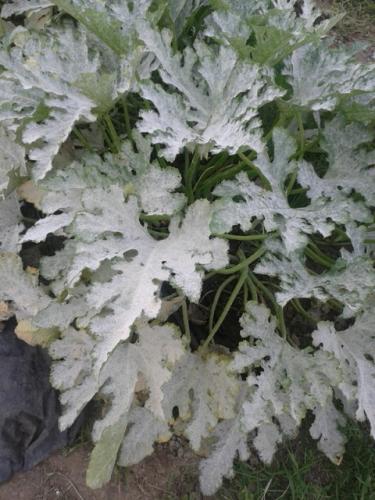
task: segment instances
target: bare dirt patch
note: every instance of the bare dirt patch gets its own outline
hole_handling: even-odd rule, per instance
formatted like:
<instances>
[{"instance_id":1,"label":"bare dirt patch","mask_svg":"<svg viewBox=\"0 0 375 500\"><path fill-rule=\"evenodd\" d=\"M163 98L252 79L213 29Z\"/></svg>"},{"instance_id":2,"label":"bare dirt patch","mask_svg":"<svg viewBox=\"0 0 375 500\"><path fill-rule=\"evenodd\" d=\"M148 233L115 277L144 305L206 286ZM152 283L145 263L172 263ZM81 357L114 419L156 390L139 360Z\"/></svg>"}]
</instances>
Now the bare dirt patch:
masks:
<instances>
[{"instance_id":1,"label":"bare dirt patch","mask_svg":"<svg viewBox=\"0 0 375 500\"><path fill-rule=\"evenodd\" d=\"M338 43L355 43L362 42L368 45L368 49L363 51L363 61L370 59L375 49L375 2L372 0L317 0L317 4L325 14L330 16L338 14L345 13L344 18L338 23L334 29L334 34Z\"/></svg>"},{"instance_id":2,"label":"bare dirt patch","mask_svg":"<svg viewBox=\"0 0 375 500\"><path fill-rule=\"evenodd\" d=\"M192 453L180 443L173 441L169 444L157 446L154 455L145 459L141 464L125 469L117 469L111 482L101 489L91 490L85 485L85 475L91 448L87 445L82 445L69 452L60 452L53 455L30 471L16 474L10 481L0 486L0 500L165 500L202 500L209 497L204 497L199 493L198 476L198 466L199 458Z\"/></svg>"}]
</instances>

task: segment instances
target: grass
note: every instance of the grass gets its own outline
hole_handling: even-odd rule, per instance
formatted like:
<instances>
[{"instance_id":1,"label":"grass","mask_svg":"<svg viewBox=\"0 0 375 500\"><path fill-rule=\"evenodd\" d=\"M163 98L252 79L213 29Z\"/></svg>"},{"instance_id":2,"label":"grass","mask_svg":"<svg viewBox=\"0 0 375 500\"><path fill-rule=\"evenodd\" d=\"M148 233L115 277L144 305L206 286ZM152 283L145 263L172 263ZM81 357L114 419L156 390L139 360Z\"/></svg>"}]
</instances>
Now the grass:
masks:
<instances>
[{"instance_id":1,"label":"grass","mask_svg":"<svg viewBox=\"0 0 375 500\"><path fill-rule=\"evenodd\" d=\"M236 477L221 490L218 500L276 500L280 499L293 500L375 500L375 443L371 439L368 431L355 424L351 424L347 429L348 441L347 446L347 452L340 466L335 466L319 451L308 436L300 438L279 452L271 466L242 464L236 465Z\"/></svg>"}]
</instances>

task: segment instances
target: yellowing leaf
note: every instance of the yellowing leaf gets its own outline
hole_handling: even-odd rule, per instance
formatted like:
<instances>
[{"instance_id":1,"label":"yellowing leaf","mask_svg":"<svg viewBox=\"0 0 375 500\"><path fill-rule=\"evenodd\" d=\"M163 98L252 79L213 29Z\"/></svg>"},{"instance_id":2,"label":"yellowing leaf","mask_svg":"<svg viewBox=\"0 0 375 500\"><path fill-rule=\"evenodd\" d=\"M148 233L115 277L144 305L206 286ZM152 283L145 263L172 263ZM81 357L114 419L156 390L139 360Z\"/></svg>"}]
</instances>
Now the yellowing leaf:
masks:
<instances>
[{"instance_id":1,"label":"yellowing leaf","mask_svg":"<svg viewBox=\"0 0 375 500\"><path fill-rule=\"evenodd\" d=\"M57 338L59 334L58 330L50 328L51 329L39 329L33 326L31 322L27 320L20 320L17 325L15 332L18 338L22 340L28 344L32 346L38 345L43 347L47 347Z\"/></svg>"}]
</instances>

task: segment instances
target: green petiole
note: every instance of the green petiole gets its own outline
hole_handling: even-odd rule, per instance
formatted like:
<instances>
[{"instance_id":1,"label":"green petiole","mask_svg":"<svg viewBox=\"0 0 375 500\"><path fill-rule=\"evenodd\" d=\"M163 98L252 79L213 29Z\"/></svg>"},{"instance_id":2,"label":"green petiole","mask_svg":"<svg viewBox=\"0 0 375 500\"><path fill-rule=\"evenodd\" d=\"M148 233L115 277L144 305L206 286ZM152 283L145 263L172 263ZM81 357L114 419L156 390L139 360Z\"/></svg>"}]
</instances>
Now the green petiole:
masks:
<instances>
[{"instance_id":1,"label":"green petiole","mask_svg":"<svg viewBox=\"0 0 375 500\"><path fill-rule=\"evenodd\" d=\"M222 274L227 275L235 273L241 271L263 255L266 251L266 249L262 247L261 246L258 250L244 260L242 261L238 264L234 266L227 268L223 268L213 271L208 275L212 276L216 274Z\"/></svg>"},{"instance_id":2,"label":"green petiole","mask_svg":"<svg viewBox=\"0 0 375 500\"><path fill-rule=\"evenodd\" d=\"M243 286L246 280L247 276L247 271L248 273L247 267L243 267L239 278L236 285L233 290L220 316L215 324L210 331L209 334L202 347L202 351L206 350L211 341L219 329L226 317L236 298Z\"/></svg>"},{"instance_id":3,"label":"green petiole","mask_svg":"<svg viewBox=\"0 0 375 500\"><path fill-rule=\"evenodd\" d=\"M256 287L250 276L248 274L247 279L246 283L251 293L252 300L256 302L258 302L258 295Z\"/></svg>"},{"instance_id":4,"label":"green petiole","mask_svg":"<svg viewBox=\"0 0 375 500\"><path fill-rule=\"evenodd\" d=\"M108 131L108 134L112 142L113 148L117 154L120 151L121 141L114 126L109 114L105 114L104 116L103 114L103 119Z\"/></svg>"},{"instance_id":5,"label":"green petiole","mask_svg":"<svg viewBox=\"0 0 375 500\"><path fill-rule=\"evenodd\" d=\"M210 311L209 320L209 331L212 331L213 327L214 317L218 303L223 291L230 283L236 279L235 275L227 278L218 288L215 294Z\"/></svg>"},{"instance_id":6,"label":"green petiole","mask_svg":"<svg viewBox=\"0 0 375 500\"><path fill-rule=\"evenodd\" d=\"M127 101L126 96L124 96L121 102L122 102L122 105L124 114L124 118L126 133L129 139L132 140L132 131L131 127L129 114Z\"/></svg>"},{"instance_id":7,"label":"green petiole","mask_svg":"<svg viewBox=\"0 0 375 500\"><path fill-rule=\"evenodd\" d=\"M240 152L239 151L238 155L244 163L245 163L255 171L261 180L263 184L263 186L267 189L272 191L271 186L268 180L263 174L257 166L242 153Z\"/></svg>"},{"instance_id":8,"label":"green petiole","mask_svg":"<svg viewBox=\"0 0 375 500\"><path fill-rule=\"evenodd\" d=\"M184 332L188 342L189 345L191 340L191 335L189 321L188 310L187 306L186 299L184 299L181 306L182 310L182 315L184 328Z\"/></svg>"},{"instance_id":9,"label":"green petiole","mask_svg":"<svg viewBox=\"0 0 375 500\"><path fill-rule=\"evenodd\" d=\"M83 148L87 148L90 152L94 152L94 151L91 145L87 140L82 133L78 128L74 128L73 131L74 134L77 138L81 144Z\"/></svg>"},{"instance_id":10,"label":"green petiole","mask_svg":"<svg viewBox=\"0 0 375 500\"><path fill-rule=\"evenodd\" d=\"M330 259L324 257L323 254L321 255L318 254L308 247L306 247L305 250L305 255L315 262L319 264L328 269L330 269L333 265Z\"/></svg>"},{"instance_id":11,"label":"green petiole","mask_svg":"<svg viewBox=\"0 0 375 500\"><path fill-rule=\"evenodd\" d=\"M198 149L196 149L190 164L188 162L188 157L185 153L185 172L184 176L185 180L185 187L186 195L188 199L188 203L192 203L194 200L194 196L193 183L195 176L197 167L199 163L200 158Z\"/></svg>"},{"instance_id":12,"label":"green petiole","mask_svg":"<svg viewBox=\"0 0 375 500\"><path fill-rule=\"evenodd\" d=\"M158 215L160 214L155 215L151 215L143 214L143 213L139 215L140 220L147 222L169 222L171 217L167 215Z\"/></svg>"},{"instance_id":13,"label":"green petiole","mask_svg":"<svg viewBox=\"0 0 375 500\"><path fill-rule=\"evenodd\" d=\"M283 309L276 301L272 293L265 287L261 281L257 279L253 273L249 271L250 278L254 283L259 290L266 296L271 303L275 311L277 320L281 335L282 335L283 339L287 339L287 333L283 311Z\"/></svg>"},{"instance_id":14,"label":"green petiole","mask_svg":"<svg viewBox=\"0 0 375 500\"><path fill-rule=\"evenodd\" d=\"M300 150L298 156L299 160L300 159L304 156L305 148L305 135L303 123L302 116L301 112L297 112L296 117L298 126L299 134Z\"/></svg>"},{"instance_id":15,"label":"green petiole","mask_svg":"<svg viewBox=\"0 0 375 500\"><path fill-rule=\"evenodd\" d=\"M309 314L308 314L301 304L299 300L299 299L294 298L296 299L292 299L291 303L295 310L299 313L306 319L310 322L315 324L318 322Z\"/></svg>"},{"instance_id":16,"label":"green petiole","mask_svg":"<svg viewBox=\"0 0 375 500\"><path fill-rule=\"evenodd\" d=\"M208 178L200 187L199 192L204 194L206 196L208 195L211 189L222 181L231 178L235 175L240 172L244 169L244 164L240 164L226 169ZM250 172L250 176L255 176L256 174L254 171Z\"/></svg>"},{"instance_id":17,"label":"green petiole","mask_svg":"<svg viewBox=\"0 0 375 500\"><path fill-rule=\"evenodd\" d=\"M234 235L226 233L222 234L214 234L213 236L220 238L231 240L246 241L253 241L264 240L271 236L275 236L279 233L276 231L274 232L267 233L263 234L247 235Z\"/></svg>"}]
</instances>

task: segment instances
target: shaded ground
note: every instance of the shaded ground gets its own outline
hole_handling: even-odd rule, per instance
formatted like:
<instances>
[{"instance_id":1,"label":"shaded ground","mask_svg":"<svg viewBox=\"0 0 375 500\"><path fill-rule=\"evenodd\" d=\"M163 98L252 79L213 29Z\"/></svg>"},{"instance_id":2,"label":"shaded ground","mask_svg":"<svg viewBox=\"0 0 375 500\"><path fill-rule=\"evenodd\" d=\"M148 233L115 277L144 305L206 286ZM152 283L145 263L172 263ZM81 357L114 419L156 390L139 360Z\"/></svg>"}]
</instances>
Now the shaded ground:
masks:
<instances>
[{"instance_id":1,"label":"shaded ground","mask_svg":"<svg viewBox=\"0 0 375 500\"><path fill-rule=\"evenodd\" d=\"M89 445L81 445L70 451L57 453L37 466L33 470L15 475L12 480L0 486L0 500L150 500L200 500L204 498L199 492L197 477L197 468L199 459L177 441L173 441L167 445L161 445L157 447L154 455L144 460L141 464L129 468L125 470L117 469L111 482L103 488L92 491L85 484L85 475L89 457L90 449Z\"/></svg>"}]
</instances>

